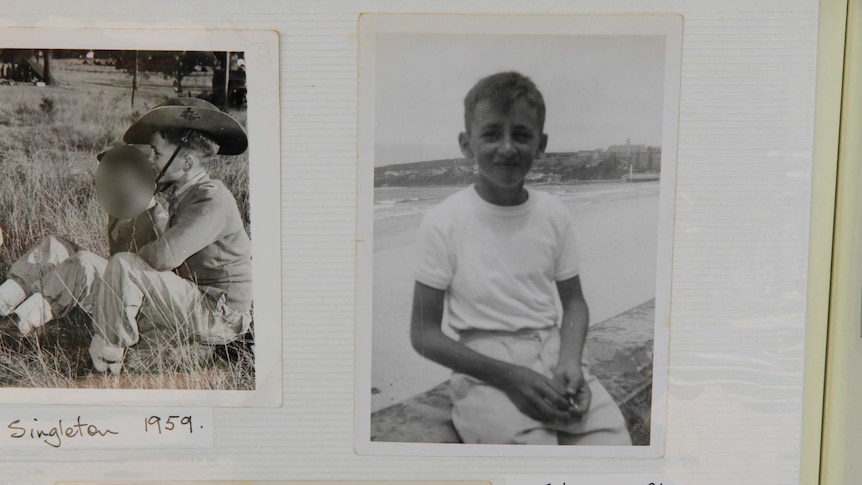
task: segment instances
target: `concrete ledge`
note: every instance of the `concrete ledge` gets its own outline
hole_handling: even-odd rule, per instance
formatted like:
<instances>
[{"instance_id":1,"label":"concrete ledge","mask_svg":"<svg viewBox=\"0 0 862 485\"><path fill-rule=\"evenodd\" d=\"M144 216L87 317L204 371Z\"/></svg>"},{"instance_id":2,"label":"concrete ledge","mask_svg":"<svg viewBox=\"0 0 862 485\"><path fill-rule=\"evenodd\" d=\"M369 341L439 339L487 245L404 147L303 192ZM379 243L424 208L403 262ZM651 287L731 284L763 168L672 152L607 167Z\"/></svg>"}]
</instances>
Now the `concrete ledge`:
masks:
<instances>
[{"instance_id":1,"label":"concrete ledge","mask_svg":"<svg viewBox=\"0 0 862 485\"><path fill-rule=\"evenodd\" d=\"M620 407L635 445L649 445L652 380L654 300L651 300L591 327L588 336L585 356L591 371L602 383ZM457 443L461 442L450 420L452 403L449 397L448 380L425 392L373 413L371 417L371 441L393 442Z\"/></svg>"}]
</instances>

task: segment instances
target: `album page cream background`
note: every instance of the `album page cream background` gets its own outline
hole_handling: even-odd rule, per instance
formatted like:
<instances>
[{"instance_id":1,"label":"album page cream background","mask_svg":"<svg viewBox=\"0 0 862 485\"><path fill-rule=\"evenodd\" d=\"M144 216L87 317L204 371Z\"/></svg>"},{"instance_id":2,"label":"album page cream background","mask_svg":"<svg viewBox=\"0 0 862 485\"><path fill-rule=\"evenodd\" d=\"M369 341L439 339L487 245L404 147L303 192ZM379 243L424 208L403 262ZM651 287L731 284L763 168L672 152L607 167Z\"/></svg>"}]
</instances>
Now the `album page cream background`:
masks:
<instances>
[{"instance_id":1,"label":"album page cream background","mask_svg":"<svg viewBox=\"0 0 862 485\"><path fill-rule=\"evenodd\" d=\"M410 2L368 0L345 2L194 1L92 2L77 5L62 1L16 2L0 11L0 26L255 29L277 30L280 35L281 77L284 400L280 409L216 409L215 450L145 450L10 452L0 458L1 481L43 484L57 480L136 479L494 479L497 484L510 474L549 475L577 478L578 474L637 473L682 484L797 484L800 467L808 241L817 44L818 4L814 0L619 2L612 4L600 1ZM357 28L360 11L396 12L573 13L680 13L684 19L670 346L666 453L664 459L437 458L356 456L353 451L354 341L354 245L356 213Z\"/></svg>"}]
</instances>

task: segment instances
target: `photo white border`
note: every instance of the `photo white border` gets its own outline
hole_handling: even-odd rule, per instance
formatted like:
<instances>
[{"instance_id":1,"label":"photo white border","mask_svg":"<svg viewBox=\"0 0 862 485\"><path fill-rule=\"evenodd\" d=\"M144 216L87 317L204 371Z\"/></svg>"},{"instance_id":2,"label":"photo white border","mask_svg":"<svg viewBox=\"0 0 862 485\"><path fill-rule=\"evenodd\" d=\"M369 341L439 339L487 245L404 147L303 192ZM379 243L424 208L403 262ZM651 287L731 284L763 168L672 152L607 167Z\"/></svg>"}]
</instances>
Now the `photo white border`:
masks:
<instances>
[{"instance_id":1,"label":"photo white border","mask_svg":"<svg viewBox=\"0 0 862 485\"><path fill-rule=\"evenodd\" d=\"M357 234L356 267L356 331L354 452L365 455L589 457L660 458L665 449L669 337L678 128L683 22L682 16L670 14L614 15L382 14L361 14L358 27L359 37ZM370 437L373 274L373 190L375 126L375 36L380 33L584 35L666 35L662 147L658 232L650 445L633 447L484 445L432 443L375 442Z\"/></svg>"},{"instance_id":2,"label":"photo white border","mask_svg":"<svg viewBox=\"0 0 862 485\"><path fill-rule=\"evenodd\" d=\"M278 33L273 31L199 29L104 29L40 28L0 28L0 49L67 49L243 51L247 62L249 157L249 187L252 252L253 296L255 327L255 390L243 391L172 390L163 389L130 389L0 388L0 403L115 405L165 405L237 407L279 407L282 399L282 321L281 288L280 119Z\"/></svg>"}]
</instances>

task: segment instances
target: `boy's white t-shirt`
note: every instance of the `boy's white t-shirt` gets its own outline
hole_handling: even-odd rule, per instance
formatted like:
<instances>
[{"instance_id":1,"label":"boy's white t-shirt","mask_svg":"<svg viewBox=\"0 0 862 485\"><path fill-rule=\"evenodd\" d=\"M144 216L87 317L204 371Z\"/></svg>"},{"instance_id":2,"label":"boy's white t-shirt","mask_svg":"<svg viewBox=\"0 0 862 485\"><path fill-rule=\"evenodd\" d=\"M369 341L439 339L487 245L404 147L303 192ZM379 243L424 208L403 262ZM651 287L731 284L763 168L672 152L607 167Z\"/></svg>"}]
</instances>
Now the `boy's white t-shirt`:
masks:
<instances>
[{"instance_id":1,"label":"boy's white t-shirt","mask_svg":"<svg viewBox=\"0 0 862 485\"><path fill-rule=\"evenodd\" d=\"M472 330L509 331L556 326L559 316L556 282L578 276L579 268L573 223L569 211L558 198L544 192L528 190L528 201L516 206L499 206L484 201L472 186L452 195L425 215L418 234L415 277L418 282L446 292L449 325L456 331Z\"/></svg>"}]
</instances>

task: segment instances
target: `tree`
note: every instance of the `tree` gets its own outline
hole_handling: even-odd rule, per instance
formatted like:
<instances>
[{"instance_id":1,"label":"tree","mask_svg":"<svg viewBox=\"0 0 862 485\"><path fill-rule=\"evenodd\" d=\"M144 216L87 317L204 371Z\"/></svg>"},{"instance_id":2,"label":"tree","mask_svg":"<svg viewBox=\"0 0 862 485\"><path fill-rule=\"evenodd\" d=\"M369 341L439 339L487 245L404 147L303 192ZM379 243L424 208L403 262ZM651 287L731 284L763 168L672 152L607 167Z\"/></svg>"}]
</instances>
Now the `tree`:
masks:
<instances>
[{"instance_id":1,"label":"tree","mask_svg":"<svg viewBox=\"0 0 862 485\"><path fill-rule=\"evenodd\" d=\"M54 84L54 80L51 71L51 62L53 55L53 50L49 49L44 51L44 59L43 78L44 82L48 85Z\"/></svg>"},{"instance_id":2,"label":"tree","mask_svg":"<svg viewBox=\"0 0 862 485\"><path fill-rule=\"evenodd\" d=\"M183 77L195 71L211 69L215 66L216 60L213 52L203 51L138 51L138 67L140 72L160 73L166 78L175 78L181 81ZM117 55L116 67L131 72L135 63L136 51L120 51Z\"/></svg>"}]
</instances>

